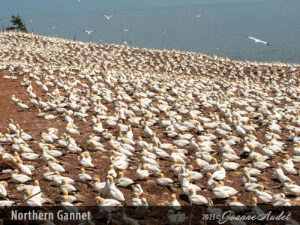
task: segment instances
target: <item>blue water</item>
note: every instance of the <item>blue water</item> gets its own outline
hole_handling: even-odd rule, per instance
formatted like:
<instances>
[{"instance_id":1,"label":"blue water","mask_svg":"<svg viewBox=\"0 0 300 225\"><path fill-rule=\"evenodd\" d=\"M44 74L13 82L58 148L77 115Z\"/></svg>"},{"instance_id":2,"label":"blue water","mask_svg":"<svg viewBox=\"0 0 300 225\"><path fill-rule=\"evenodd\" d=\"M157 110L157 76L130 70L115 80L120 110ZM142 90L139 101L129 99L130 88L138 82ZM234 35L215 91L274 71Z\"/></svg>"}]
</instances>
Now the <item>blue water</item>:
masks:
<instances>
[{"instance_id":1,"label":"blue water","mask_svg":"<svg viewBox=\"0 0 300 225\"><path fill-rule=\"evenodd\" d=\"M78 40L102 43L113 43L122 44L124 40L134 46L161 49L175 49L200 52L210 55L216 55L238 60L265 61L276 61L296 63L300 63L300 0L80 0L80 3L76 0L0 0L0 24L8 25L11 16L19 13L24 20L29 31L42 35L55 36ZM263 45L246 38L245 35L250 35L269 42L272 46ZM109 21L104 18L104 14L113 16ZM90 36L82 29L93 30ZM201 15L198 19L195 15ZM128 28L128 32L123 31Z\"/></svg>"}]
</instances>

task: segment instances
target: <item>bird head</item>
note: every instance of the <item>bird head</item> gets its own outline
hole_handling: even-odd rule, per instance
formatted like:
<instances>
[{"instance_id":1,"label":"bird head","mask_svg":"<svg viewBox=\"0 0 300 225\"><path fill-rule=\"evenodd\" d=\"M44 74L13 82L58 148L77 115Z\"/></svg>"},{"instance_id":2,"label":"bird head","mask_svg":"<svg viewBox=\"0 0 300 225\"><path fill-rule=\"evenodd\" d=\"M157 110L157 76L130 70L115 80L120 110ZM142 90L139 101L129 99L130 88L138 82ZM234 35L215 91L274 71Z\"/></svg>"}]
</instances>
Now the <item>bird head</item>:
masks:
<instances>
[{"instance_id":1,"label":"bird head","mask_svg":"<svg viewBox=\"0 0 300 225\"><path fill-rule=\"evenodd\" d=\"M23 162L20 157L17 157L17 162L21 164L23 164Z\"/></svg>"},{"instance_id":2,"label":"bird head","mask_svg":"<svg viewBox=\"0 0 300 225\"><path fill-rule=\"evenodd\" d=\"M4 186L7 187L8 185L9 184L5 181L1 181L0 183Z\"/></svg>"},{"instance_id":3,"label":"bird head","mask_svg":"<svg viewBox=\"0 0 300 225\"><path fill-rule=\"evenodd\" d=\"M278 161L276 164L276 168L281 168L281 165Z\"/></svg>"},{"instance_id":4,"label":"bird head","mask_svg":"<svg viewBox=\"0 0 300 225\"><path fill-rule=\"evenodd\" d=\"M34 184L35 186L39 186L39 181L38 180L34 180Z\"/></svg>"},{"instance_id":5,"label":"bird head","mask_svg":"<svg viewBox=\"0 0 300 225\"><path fill-rule=\"evenodd\" d=\"M176 199L176 194L174 192L171 196L172 201L175 201Z\"/></svg>"},{"instance_id":6,"label":"bird head","mask_svg":"<svg viewBox=\"0 0 300 225\"><path fill-rule=\"evenodd\" d=\"M265 186L261 185L257 188L261 191L264 191L264 187Z\"/></svg>"},{"instance_id":7,"label":"bird head","mask_svg":"<svg viewBox=\"0 0 300 225\"><path fill-rule=\"evenodd\" d=\"M147 168L147 164L143 164L142 167L145 171Z\"/></svg>"},{"instance_id":8,"label":"bird head","mask_svg":"<svg viewBox=\"0 0 300 225\"><path fill-rule=\"evenodd\" d=\"M49 167L44 167L46 168L43 168L44 173L49 173L50 171Z\"/></svg>"},{"instance_id":9,"label":"bird head","mask_svg":"<svg viewBox=\"0 0 300 225\"><path fill-rule=\"evenodd\" d=\"M237 202L237 197L236 196L232 196L231 199L233 202Z\"/></svg>"},{"instance_id":10,"label":"bird head","mask_svg":"<svg viewBox=\"0 0 300 225\"><path fill-rule=\"evenodd\" d=\"M134 198L140 198L140 196L138 192L134 192L133 195Z\"/></svg>"},{"instance_id":11,"label":"bird head","mask_svg":"<svg viewBox=\"0 0 300 225\"><path fill-rule=\"evenodd\" d=\"M122 178L124 177L124 174L121 170L119 173L119 177Z\"/></svg>"},{"instance_id":12,"label":"bird head","mask_svg":"<svg viewBox=\"0 0 300 225\"><path fill-rule=\"evenodd\" d=\"M27 186L26 188L25 186L24 191L27 197L30 197L32 194L29 188Z\"/></svg>"},{"instance_id":13,"label":"bird head","mask_svg":"<svg viewBox=\"0 0 300 225\"><path fill-rule=\"evenodd\" d=\"M192 195L194 194L194 189L193 188L189 188L189 194Z\"/></svg>"},{"instance_id":14,"label":"bird head","mask_svg":"<svg viewBox=\"0 0 300 225\"><path fill-rule=\"evenodd\" d=\"M253 196L251 200L252 200L252 203L256 205L257 203L257 197Z\"/></svg>"},{"instance_id":15,"label":"bird head","mask_svg":"<svg viewBox=\"0 0 300 225\"><path fill-rule=\"evenodd\" d=\"M189 181L192 182L194 178L192 174L190 174L188 178Z\"/></svg>"},{"instance_id":16,"label":"bird head","mask_svg":"<svg viewBox=\"0 0 300 225\"><path fill-rule=\"evenodd\" d=\"M68 202L68 195L63 195L62 198L63 198L63 202Z\"/></svg>"},{"instance_id":17,"label":"bird head","mask_svg":"<svg viewBox=\"0 0 300 225\"><path fill-rule=\"evenodd\" d=\"M67 180L66 179L62 179L62 184L65 185L67 184Z\"/></svg>"},{"instance_id":18,"label":"bird head","mask_svg":"<svg viewBox=\"0 0 300 225\"><path fill-rule=\"evenodd\" d=\"M213 164L217 164L218 163L217 159L213 157L211 160L211 161Z\"/></svg>"},{"instance_id":19,"label":"bird head","mask_svg":"<svg viewBox=\"0 0 300 225\"><path fill-rule=\"evenodd\" d=\"M114 182L114 178L111 176L107 176L107 178L111 184L112 183Z\"/></svg>"},{"instance_id":20,"label":"bird head","mask_svg":"<svg viewBox=\"0 0 300 225\"><path fill-rule=\"evenodd\" d=\"M63 191L63 196L68 196L68 192L65 188Z\"/></svg>"}]
</instances>

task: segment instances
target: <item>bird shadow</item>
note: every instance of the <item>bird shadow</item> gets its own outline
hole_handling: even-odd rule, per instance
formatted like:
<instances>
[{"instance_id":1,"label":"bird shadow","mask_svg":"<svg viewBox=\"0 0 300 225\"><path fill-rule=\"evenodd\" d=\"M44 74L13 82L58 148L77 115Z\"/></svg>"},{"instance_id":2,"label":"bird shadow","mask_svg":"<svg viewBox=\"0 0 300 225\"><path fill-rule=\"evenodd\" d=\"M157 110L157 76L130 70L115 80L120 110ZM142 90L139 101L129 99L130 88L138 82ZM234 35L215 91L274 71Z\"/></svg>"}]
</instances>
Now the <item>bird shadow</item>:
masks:
<instances>
[{"instance_id":1,"label":"bird shadow","mask_svg":"<svg viewBox=\"0 0 300 225\"><path fill-rule=\"evenodd\" d=\"M216 204L224 204L228 198L221 198L223 199L217 198L213 198L212 201Z\"/></svg>"},{"instance_id":2,"label":"bird shadow","mask_svg":"<svg viewBox=\"0 0 300 225\"><path fill-rule=\"evenodd\" d=\"M289 198L296 198L298 196L294 194L287 194L286 197Z\"/></svg>"},{"instance_id":3,"label":"bird shadow","mask_svg":"<svg viewBox=\"0 0 300 225\"><path fill-rule=\"evenodd\" d=\"M187 196L183 194L181 194L179 195L179 199L180 199L188 203L189 203L189 200Z\"/></svg>"}]
</instances>

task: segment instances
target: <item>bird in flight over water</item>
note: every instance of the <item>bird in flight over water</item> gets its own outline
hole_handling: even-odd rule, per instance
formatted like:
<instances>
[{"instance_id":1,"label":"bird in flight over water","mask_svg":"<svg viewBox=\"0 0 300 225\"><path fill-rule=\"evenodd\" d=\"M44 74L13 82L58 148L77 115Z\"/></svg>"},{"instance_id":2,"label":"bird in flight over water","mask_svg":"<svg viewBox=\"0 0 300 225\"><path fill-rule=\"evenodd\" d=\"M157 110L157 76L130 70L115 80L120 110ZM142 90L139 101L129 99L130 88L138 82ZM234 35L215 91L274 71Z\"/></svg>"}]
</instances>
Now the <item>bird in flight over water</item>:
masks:
<instances>
[{"instance_id":1,"label":"bird in flight over water","mask_svg":"<svg viewBox=\"0 0 300 225\"><path fill-rule=\"evenodd\" d=\"M247 36L248 35L244 36L250 39L255 41L255 43L261 43L267 45L272 46L270 43L256 38L255 37Z\"/></svg>"},{"instance_id":2,"label":"bird in flight over water","mask_svg":"<svg viewBox=\"0 0 300 225\"><path fill-rule=\"evenodd\" d=\"M89 35L93 32L95 31L91 30L90 31L85 29L83 31L89 34L87 35Z\"/></svg>"},{"instance_id":3,"label":"bird in flight over water","mask_svg":"<svg viewBox=\"0 0 300 225\"><path fill-rule=\"evenodd\" d=\"M122 40L124 45L128 45L132 44L132 41L126 42L128 41Z\"/></svg>"},{"instance_id":4,"label":"bird in flight over water","mask_svg":"<svg viewBox=\"0 0 300 225\"><path fill-rule=\"evenodd\" d=\"M124 32L128 32L130 30L128 28L124 28L123 30Z\"/></svg>"},{"instance_id":5,"label":"bird in flight over water","mask_svg":"<svg viewBox=\"0 0 300 225\"><path fill-rule=\"evenodd\" d=\"M203 15L200 14L195 15L196 18L199 18Z\"/></svg>"},{"instance_id":6,"label":"bird in flight over water","mask_svg":"<svg viewBox=\"0 0 300 225\"><path fill-rule=\"evenodd\" d=\"M111 20L109 19L114 15L104 15L104 16L107 20Z\"/></svg>"}]
</instances>

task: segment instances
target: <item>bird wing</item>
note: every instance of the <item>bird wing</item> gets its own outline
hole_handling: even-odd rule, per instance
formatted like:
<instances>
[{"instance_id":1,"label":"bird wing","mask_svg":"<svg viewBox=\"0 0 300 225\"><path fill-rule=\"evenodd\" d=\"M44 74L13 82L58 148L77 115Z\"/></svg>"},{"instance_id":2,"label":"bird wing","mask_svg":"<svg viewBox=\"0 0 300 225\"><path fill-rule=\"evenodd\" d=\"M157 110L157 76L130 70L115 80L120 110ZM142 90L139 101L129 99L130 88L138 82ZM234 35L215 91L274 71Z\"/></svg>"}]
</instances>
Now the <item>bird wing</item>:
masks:
<instances>
[{"instance_id":1,"label":"bird wing","mask_svg":"<svg viewBox=\"0 0 300 225\"><path fill-rule=\"evenodd\" d=\"M262 40L258 39L257 38L257 42L259 42L263 44L267 44L268 43Z\"/></svg>"},{"instance_id":2,"label":"bird wing","mask_svg":"<svg viewBox=\"0 0 300 225\"><path fill-rule=\"evenodd\" d=\"M257 43L259 42L266 45L273 46L268 42L264 41L250 36L244 36L246 37L253 40Z\"/></svg>"},{"instance_id":3,"label":"bird wing","mask_svg":"<svg viewBox=\"0 0 300 225\"><path fill-rule=\"evenodd\" d=\"M255 37L247 36L246 37L255 41L259 41L259 39L253 38Z\"/></svg>"},{"instance_id":4,"label":"bird wing","mask_svg":"<svg viewBox=\"0 0 300 225\"><path fill-rule=\"evenodd\" d=\"M256 42L259 42L266 45L272 46L270 43L259 39L258 38Z\"/></svg>"}]
</instances>

